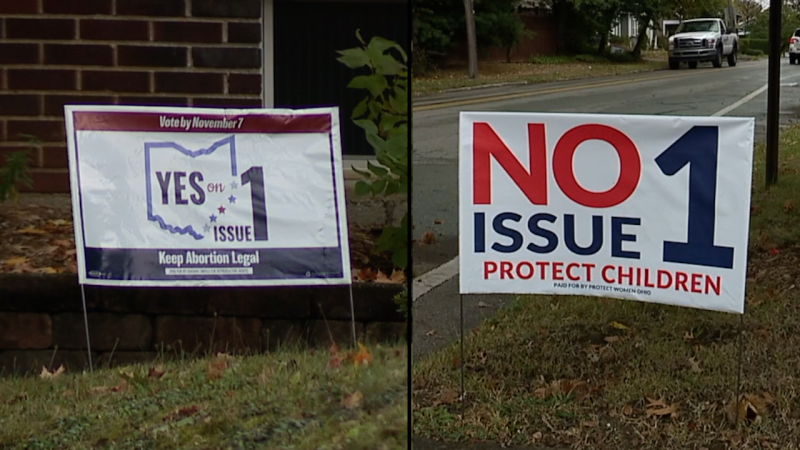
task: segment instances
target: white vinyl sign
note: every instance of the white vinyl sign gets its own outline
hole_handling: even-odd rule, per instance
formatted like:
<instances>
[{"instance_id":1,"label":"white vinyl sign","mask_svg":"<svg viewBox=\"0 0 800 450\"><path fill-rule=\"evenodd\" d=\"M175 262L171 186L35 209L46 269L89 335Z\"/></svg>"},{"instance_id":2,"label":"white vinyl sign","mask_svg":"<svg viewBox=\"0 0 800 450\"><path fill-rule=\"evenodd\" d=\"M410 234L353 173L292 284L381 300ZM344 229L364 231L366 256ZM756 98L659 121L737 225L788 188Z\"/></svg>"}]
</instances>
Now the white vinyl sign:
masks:
<instances>
[{"instance_id":1,"label":"white vinyl sign","mask_svg":"<svg viewBox=\"0 0 800 450\"><path fill-rule=\"evenodd\" d=\"M351 280L337 108L298 110L250 110L108 106L65 106L80 283L131 286L292 285L347 284Z\"/></svg>"},{"instance_id":2,"label":"white vinyl sign","mask_svg":"<svg viewBox=\"0 0 800 450\"><path fill-rule=\"evenodd\" d=\"M522 293L603 296L729 312L743 313L744 305L754 131L754 118L466 112L460 113L459 165L460 240L460 293Z\"/></svg>"}]
</instances>

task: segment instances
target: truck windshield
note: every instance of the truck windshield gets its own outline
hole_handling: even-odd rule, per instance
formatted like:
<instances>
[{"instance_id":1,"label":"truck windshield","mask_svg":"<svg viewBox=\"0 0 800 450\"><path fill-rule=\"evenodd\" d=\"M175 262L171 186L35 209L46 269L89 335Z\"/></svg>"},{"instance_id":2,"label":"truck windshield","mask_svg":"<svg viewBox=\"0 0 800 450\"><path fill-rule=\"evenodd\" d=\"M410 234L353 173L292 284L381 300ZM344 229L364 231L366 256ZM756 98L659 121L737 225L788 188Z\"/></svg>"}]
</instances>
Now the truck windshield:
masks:
<instances>
[{"instance_id":1,"label":"truck windshield","mask_svg":"<svg viewBox=\"0 0 800 450\"><path fill-rule=\"evenodd\" d=\"M676 30L676 33L699 32L720 32L719 21L694 21L692 22L684 22L680 24Z\"/></svg>"}]
</instances>

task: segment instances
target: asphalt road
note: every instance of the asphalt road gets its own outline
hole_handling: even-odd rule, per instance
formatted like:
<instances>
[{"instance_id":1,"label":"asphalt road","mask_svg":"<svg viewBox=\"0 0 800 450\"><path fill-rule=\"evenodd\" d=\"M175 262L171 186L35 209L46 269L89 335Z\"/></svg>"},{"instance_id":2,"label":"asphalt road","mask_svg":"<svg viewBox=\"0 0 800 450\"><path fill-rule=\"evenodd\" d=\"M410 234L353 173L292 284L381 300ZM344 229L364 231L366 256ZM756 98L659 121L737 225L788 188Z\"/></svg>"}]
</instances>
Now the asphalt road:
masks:
<instances>
[{"instance_id":1,"label":"asphalt road","mask_svg":"<svg viewBox=\"0 0 800 450\"><path fill-rule=\"evenodd\" d=\"M756 141L764 140L767 99L767 59L759 61L740 62L737 67L716 69L706 64L694 70L683 67L678 71L663 71L583 81L549 83L532 86L511 86L456 92L414 100L413 123L413 200L412 209L415 239L430 230L436 234L436 243L429 245L415 245L413 256L415 285L413 311L413 356L417 358L458 338L459 310L457 263L441 266L457 256L458 210L457 169L458 114L461 110L645 114L672 115L716 115L756 117ZM781 65L781 124L795 123L800 117L800 66L792 66L783 58ZM470 296L465 298L465 327L471 329L510 300L510 296Z\"/></svg>"},{"instance_id":2,"label":"asphalt road","mask_svg":"<svg viewBox=\"0 0 800 450\"><path fill-rule=\"evenodd\" d=\"M458 180L457 169L458 111L507 111L685 115L756 117L756 142L763 141L765 137L767 96L767 59L740 63L737 67L716 69L707 64L693 70L682 67L680 71L664 71L583 81L549 83L532 86L509 86L454 92L431 97L413 99L413 193L412 210L415 238L419 239L426 231L434 231L437 241L429 245L416 245L413 250L414 283L412 356L414 360L457 340L460 332L458 281ZM781 63L781 125L785 126L800 121L800 66L791 66L785 58ZM471 295L464 298L464 326L467 333L512 300L510 295ZM412 442L417 450L450 450L474 447L435 442L415 437ZM473 450L493 448L476 446Z\"/></svg>"}]
</instances>

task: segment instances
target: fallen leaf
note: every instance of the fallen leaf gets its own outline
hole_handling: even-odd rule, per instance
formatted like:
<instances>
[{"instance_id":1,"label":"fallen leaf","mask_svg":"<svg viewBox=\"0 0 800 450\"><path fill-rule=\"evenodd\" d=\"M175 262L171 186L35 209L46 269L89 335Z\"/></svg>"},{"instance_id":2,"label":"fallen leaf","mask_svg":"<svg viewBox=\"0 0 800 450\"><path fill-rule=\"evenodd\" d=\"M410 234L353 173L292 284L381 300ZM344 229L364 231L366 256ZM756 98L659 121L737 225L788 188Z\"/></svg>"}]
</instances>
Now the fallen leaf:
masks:
<instances>
[{"instance_id":1,"label":"fallen leaf","mask_svg":"<svg viewBox=\"0 0 800 450\"><path fill-rule=\"evenodd\" d=\"M368 349L364 345L359 342L358 344L359 350L355 355L353 359L356 366L363 365L369 365L372 361L372 357Z\"/></svg>"},{"instance_id":2,"label":"fallen leaf","mask_svg":"<svg viewBox=\"0 0 800 450\"><path fill-rule=\"evenodd\" d=\"M21 229L17 230L17 233L24 234L33 234L38 235L47 234L47 231L31 227L26 227Z\"/></svg>"},{"instance_id":3,"label":"fallen leaf","mask_svg":"<svg viewBox=\"0 0 800 450\"><path fill-rule=\"evenodd\" d=\"M165 373L165 372L161 366L150 367L148 374L148 377L156 379L160 379Z\"/></svg>"},{"instance_id":4,"label":"fallen leaf","mask_svg":"<svg viewBox=\"0 0 800 450\"><path fill-rule=\"evenodd\" d=\"M477 305L480 308L485 308L490 306L490 305L482 301L479 301Z\"/></svg>"},{"instance_id":5,"label":"fallen leaf","mask_svg":"<svg viewBox=\"0 0 800 450\"><path fill-rule=\"evenodd\" d=\"M329 366L333 368L337 368L341 366L342 359L340 354L338 345L334 342L330 348L330 357Z\"/></svg>"},{"instance_id":6,"label":"fallen leaf","mask_svg":"<svg viewBox=\"0 0 800 450\"><path fill-rule=\"evenodd\" d=\"M780 253L780 250L777 248L771 248L769 251L769 253L773 256L774 256Z\"/></svg>"},{"instance_id":7,"label":"fallen leaf","mask_svg":"<svg viewBox=\"0 0 800 450\"><path fill-rule=\"evenodd\" d=\"M614 328L622 330L626 330L630 328L629 327L621 323L616 321L613 321L609 324Z\"/></svg>"},{"instance_id":8,"label":"fallen leaf","mask_svg":"<svg viewBox=\"0 0 800 450\"><path fill-rule=\"evenodd\" d=\"M789 212L793 210L794 208L793 204L791 200L786 200L783 206L785 212Z\"/></svg>"},{"instance_id":9,"label":"fallen leaf","mask_svg":"<svg viewBox=\"0 0 800 450\"><path fill-rule=\"evenodd\" d=\"M626 404L622 409L623 416L624 415L629 416L633 414L634 410L632 405L628 404Z\"/></svg>"},{"instance_id":10,"label":"fallen leaf","mask_svg":"<svg viewBox=\"0 0 800 450\"><path fill-rule=\"evenodd\" d=\"M618 341L621 339L620 336L608 336L604 338L604 341L608 343L613 343Z\"/></svg>"},{"instance_id":11,"label":"fallen leaf","mask_svg":"<svg viewBox=\"0 0 800 450\"><path fill-rule=\"evenodd\" d=\"M342 406L349 409L354 409L359 408L361 404L363 399L363 395L360 391L356 391L342 400Z\"/></svg>"},{"instance_id":12,"label":"fallen leaf","mask_svg":"<svg viewBox=\"0 0 800 450\"><path fill-rule=\"evenodd\" d=\"M207 370L206 374L208 380L215 380L221 378L228 366L227 362L227 358L222 358L217 356L207 362Z\"/></svg>"},{"instance_id":13,"label":"fallen leaf","mask_svg":"<svg viewBox=\"0 0 800 450\"><path fill-rule=\"evenodd\" d=\"M426 231L423 235L421 239L421 242L426 245L430 245L435 243L436 241L436 236L434 232L430 231Z\"/></svg>"},{"instance_id":14,"label":"fallen leaf","mask_svg":"<svg viewBox=\"0 0 800 450\"><path fill-rule=\"evenodd\" d=\"M690 357L688 361L689 362L690 370L693 372L699 373L702 372L702 368L700 367L700 363L694 357Z\"/></svg>"},{"instance_id":15,"label":"fallen leaf","mask_svg":"<svg viewBox=\"0 0 800 450\"><path fill-rule=\"evenodd\" d=\"M64 239L58 239L51 241L55 246L61 247L65 249L74 249L75 245L73 241L72 240Z\"/></svg>"},{"instance_id":16,"label":"fallen leaf","mask_svg":"<svg viewBox=\"0 0 800 450\"><path fill-rule=\"evenodd\" d=\"M443 220L441 219L436 219L435 218L434 223L438 225L439 224L443 224Z\"/></svg>"},{"instance_id":17,"label":"fallen leaf","mask_svg":"<svg viewBox=\"0 0 800 450\"><path fill-rule=\"evenodd\" d=\"M377 278L377 274L373 272L371 268L360 268L356 273L355 277L356 281L373 281Z\"/></svg>"},{"instance_id":18,"label":"fallen leaf","mask_svg":"<svg viewBox=\"0 0 800 450\"><path fill-rule=\"evenodd\" d=\"M646 415L649 417L654 416L661 417L666 416L677 417L678 404L672 404L672 405L660 408L654 408L646 409Z\"/></svg>"},{"instance_id":19,"label":"fallen leaf","mask_svg":"<svg viewBox=\"0 0 800 450\"><path fill-rule=\"evenodd\" d=\"M382 271L378 271L374 280L375 282L380 283L393 283L393 281L385 274Z\"/></svg>"},{"instance_id":20,"label":"fallen leaf","mask_svg":"<svg viewBox=\"0 0 800 450\"><path fill-rule=\"evenodd\" d=\"M436 406L444 404L451 404L459 399L459 395L457 391L453 389L447 388L441 391L438 398L434 402L433 406Z\"/></svg>"},{"instance_id":21,"label":"fallen leaf","mask_svg":"<svg viewBox=\"0 0 800 450\"><path fill-rule=\"evenodd\" d=\"M684 333L683 339L688 342L694 340L695 338L692 331L688 331Z\"/></svg>"},{"instance_id":22,"label":"fallen leaf","mask_svg":"<svg viewBox=\"0 0 800 450\"><path fill-rule=\"evenodd\" d=\"M52 372L48 370L43 365L42 371L39 378L46 380L53 380L61 376L65 371L64 365L60 365L56 370Z\"/></svg>"},{"instance_id":23,"label":"fallen leaf","mask_svg":"<svg viewBox=\"0 0 800 450\"><path fill-rule=\"evenodd\" d=\"M19 256L21 257L14 257L7 259L3 261L3 265L10 266L15 266L27 263L28 262L28 258L27 257L23 257Z\"/></svg>"},{"instance_id":24,"label":"fallen leaf","mask_svg":"<svg viewBox=\"0 0 800 450\"><path fill-rule=\"evenodd\" d=\"M542 432L536 431L532 436L533 440L536 441L541 440L543 436Z\"/></svg>"},{"instance_id":25,"label":"fallen leaf","mask_svg":"<svg viewBox=\"0 0 800 450\"><path fill-rule=\"evenodd\" d=\"M647 401L646 407L664 407L668 406L663 397L656 399L646 397Z\"/></svg>"},{"instance_id":26,"label":"fallen leaf","mask_svg":"<svg viewBox=\"0 0 800 450\"><path fill-rule=\"evenodd\" d=\"M390 279L394 282L397 283L401 283L406 281L406 276L404 271L402 270L394 270L391 275Z\"/></svg>"},{"instance_id":27,"label":"fallen leaf","mask_svg":"<svg viewBox=\"0 0 800 450\"><path fill-rule=\"evenodd\" d=\"M430 330L425 333L426 336L434 336L438 333L437 332L434 328L434 330Z\"/></svg>"}]
</instances>

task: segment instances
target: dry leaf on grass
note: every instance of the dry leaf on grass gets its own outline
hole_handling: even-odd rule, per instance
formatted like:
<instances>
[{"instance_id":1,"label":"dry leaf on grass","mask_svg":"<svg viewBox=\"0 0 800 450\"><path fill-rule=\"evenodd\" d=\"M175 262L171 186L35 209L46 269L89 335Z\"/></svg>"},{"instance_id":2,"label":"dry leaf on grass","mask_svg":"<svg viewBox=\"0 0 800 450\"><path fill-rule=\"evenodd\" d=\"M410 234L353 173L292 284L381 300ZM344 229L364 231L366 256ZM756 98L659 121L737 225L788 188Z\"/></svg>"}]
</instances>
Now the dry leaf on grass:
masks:
<instances>
[{"instance_id":1,"label":"dry leaf on grass","mask_svg":"<svg viewBox=\"0 0 800 450\"><path fill-rule=\"evenodd\" d=\"M333 343L330 348L330 355L329 366L333 368L337 368L341 366L342 358L340 354L338 345L335 343Z\"/></svg>"},{"instance_id":2,"label":"dry leaf on grass","mask_svg":"<svg viewBox=\"0 0 800 450\"><path fill-rule=\"evenodd\" d=\"M370 269L365 267L358 270L355 273L354 279L357 281L373 281L377 279L377 274Z\"/></svg>"},{"instance_id":3,"label":"dry leaf on grass","mask_svg":"<svg viewBox=\"0 0 800 450\"><path fill-rule=\"evenodd\" d=\"M436 241L436 236L434 232L430 231L426 231L423 235L421 239L422 244L426 245L430 245L435 243Z\"/></svg>"},{"instance_id":4,"label":"dry leaf on grass","mask_svg":"<svg viewBox=\"0 0 800 450\"><path fill-rule=\"evenodd\" d=\"M438 225L440 224L443 224L443 219L436 219L435 218L434 223Z\"/></svg>"},{"instance_id":5,"label":"dry leaf on grass","mask_svg":"<svg viewBox=\"0 0 800 450\"><path fill-rule=\"evenodd\" d=\"M622 338L619 336L608 336L604 338L604 341L608 343L613 343L618 341Z\"/></svg>"},{"instance_id":6,"label":"dry leaf on grass","mask_svg":"<svg viewBox=\"0 0 800 450\"><path fill-rule=\"evenodd\" d=\"M447 388L441 391L438 398L434 402L432 406L451 404L455 402L459 399L459 395L457 391L453 389Z\"/></svg>"},{"instance_id":7,"label":"dry leaf on grass","mask_svg":"<svg viewBox=\"0 0 800 450\"><path fill-rule=\"evenodd\" d=\"M228 367L228 359L224 356L220 356L223 354L219 354L207 362L207 370L206 374L208 380L213 380L221 378Z\"/></svg>"},{"instance_id":8,"label":"dry leaf on grass","mask_svg":"<svg viewBox=\"0 0 800 450\"><path fill-rule=\"evenodd\" d=\"M20 257L14 257L7 259L3 261L3 265L10 266L15 266L27 263L28 262L28 258L19 256Z\"/></svg>"},{"instance_id":9,"label":"dry leaf on grass","mask_svg":"<svg viewBox=\"0 0 800 450\"><path fill-rule=\"evenodd\" d=\"M40 376L41 379L48 380L53 380L61 376L65 371L65 367L61 364L55 371L51 372L47 368L43 366Z\"/></svg>"},{"instance_id":10,"label":"dry leaf on grass","mask_svg":"<svg viewBox=\"0 0 800 450\"><path fill-rule=\"evenodd\" d=\"M355 409L360 407L363 399L363 395L359 390L345 397L342 401L342 406L349 409Z\"/></svg>"},{"instance_id":11,"label":"dry leaf on grass","mask_svg":"<svg viewBox=\"0 0 800 450\"><path fill-rule=\"evenodd\" d=\"M785 212L789 212L793 210L794 208L793 204L791 200L786 200L783 206Z\"/></svg>"},{"instance_id":12,"label":"dry leaf on grass","mask_svg":"<svg viewBox=\"0 0 800 450\"><path fill-rule=\"evenodd\" d=\"M435 330L430 330L425 333L426 336L435 336L437 333L437 331Z\"/></svg>"},{"instance_id":13,"label":"dry leaf on grass","mask_svg":"<svg viewBox=\"0 0 800 450\"><path fill-rule=\"evenodd\" d=\"M17 233L24 234L33 234L40 235L49 233L47 231L31 227L27 227L17 230Z\"/></svg>"},{"instance_id":14,"label":"dry leaf on grass","mask_svg":"<svg viewBox=\"0 0 800 450\"><path fill-rule=\"evenodd\" d=\"M374 281L378 283L393 283L393 282L386 274L379 270L376 275Z\"/></svg>"},{"instance_id":15,"label":"dry leaf on grass","mask_svg":"<svg viewBox=\"0 0 800 450\"><path fill-rule=\"evenodd\" d=\"M479 301L477 305L480 308L485 308L490 306L490 305L482 301Z\"/></svg>"},{"instance_id":16,"label":"dry leaf on grass","mask_svg":"<svg viewBox=\"0 0 800 450\"><path fill-rule=\"evenodd\" d=\"M364 345L359 342L358 345L359 349L357 353L353 356L354 366L365 365L369 365L372 361L372 357L368 349Z\"/></svg>"},{"instance_id":17,"label":"dry leaf on grass","mask_svg":"<svg viewBox=\"0 0 800 450\"><path fill-rule=\"evenodd\" d=\"M616 329L625 330L629 329L629 327L621 323L616 321L612 321L609 325Z\"/></svg>"},{"instance_id":18,"label":"dry leaf on grass","mask_svg":"<svg viewBox=\"0 0 800 450\"><path fill-rule=\"evenodd\" d=\"M776 403L776 399L768 392L764 392L762 396L751 394L743 394L740 398L738 403L736 398L731 399L726 406L725 410L729 421L735 425L742 422L749 423L758 423L767 412L770 406ZM737 409L737 402L738 404L738 412Z\"/></svg>"},{"instance_id":19,"label":"dry leaf on grass","mask_svg":"<svg viewBox=\"0 0 800 450\"><path fill-rule=\"evenodd\" d=\"M163 368L160 366L150 367L148 374L149 379L150 378L159 379L163 376L165 372Z\"/></svg>"},{"instance_id":20,"label":"dry leaf on grass","mask_svg":"<svg viewBox=\"0 0 800 450\"><path fill-rule=\"evenodd\" d=\"M555 380L545 387L541 387L534 390L534 395L543 399L545 399L557 395L575 395L579 402L586 398L591 391L585 381L579 380L573 380L563 379L561 380Z\"/></svg>"},{"instance_id":21,"label":"dry leaf on grass","mask_svg":"<svg viewBox=\"0 0 800 450\"><path fill-rule=\"evenodd\" d=\"M622 409L622 414L628 416L632 415L634 413L634 409L632 405L628 404L626 404Z\"/></svg>"},{"instance_id":22,"label":"dry leaf on grass","mask_svg":"<svg viewBox=\"0 0 800 450\"><path fill-rule=\"evenodd\" d=\"M648 402L645 412L648 417L656 416L657 417L667 417L674 418L678 416L678 404L675 403L668 405L663 398L655 399L647 398Z\"/></svg>"},{"instance_id":23,"label":"dry leaf on grass","mask_svg":"<svg viewBox=\"0 0 800 450\"><path fill-rule=\"evenodd\" d=\"M690 357L688 361L690 369L693 372L698 373L702 372L702 368L700 366L700 362L693 357Z\"/></svg>"}]
</instances>

